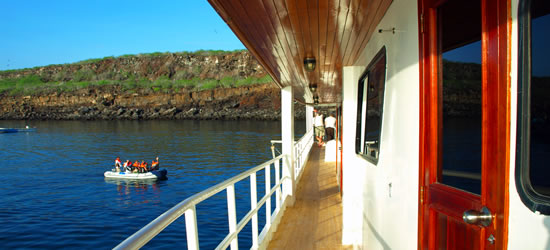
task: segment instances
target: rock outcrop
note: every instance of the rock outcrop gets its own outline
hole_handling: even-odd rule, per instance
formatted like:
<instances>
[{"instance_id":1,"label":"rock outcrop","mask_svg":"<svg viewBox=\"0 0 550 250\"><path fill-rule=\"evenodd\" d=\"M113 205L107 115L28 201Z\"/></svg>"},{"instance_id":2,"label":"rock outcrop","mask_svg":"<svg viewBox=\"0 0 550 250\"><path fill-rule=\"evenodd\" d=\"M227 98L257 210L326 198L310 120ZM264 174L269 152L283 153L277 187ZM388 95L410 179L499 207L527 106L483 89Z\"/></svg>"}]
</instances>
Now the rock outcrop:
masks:
<instances>
[{"instance_id":1,"label":"rock outcrop","mask_svg":"<svg viewBox=\"0 0 550 250\"><path fill-rule=\"evenodd\" d=\"M260 120L280 120L280 89L268 84L233 88L222 88L200 91L192 91L184 90L177 93L159 93L144 89L137 92L129 91L122 91L120 86L107 86L81 89L72 93L56 93L27 96L20 96L0 95L0 119L40 119L63 120L92 120L101 119L105 120L122 119L140 120L157 119L203 119L226 120L251 119ZM296 118L301 119L305 116L305 111L296 106Z\"/></svg>"},{"instance_id":2,"label":"rock outcrop","mask_svg":"<svg viewBox=\"0 0 550 250\"><path fill-rule=\"evenodd\" d=\"M227 120L244 119L275 120L280 118L280 90L271 84L250 84L248 80L265 79L267 74L254 58L246 51L225 52L215 51L200 51L192 53L156 53L144 55L113 57L94 59L72 64L43 66L30 69L0 71L0 81L15 81L14 87L26 79L37 81L24 86L22 91L0 91L0 119L64 119L73 120L106 119L211 119ZM174 84L181 80L199 81L199 85L190 86ZM60 87L68 84L77 85L82 84L87 87L66 90ZM206 90L201 82L217 83L217 87ZM159 80L173 84L166 88L156 85ZM296 118L304 118L304 111L297 107ZM26 89L27 85L32 89Z\"/></svg>"}]
</instances>

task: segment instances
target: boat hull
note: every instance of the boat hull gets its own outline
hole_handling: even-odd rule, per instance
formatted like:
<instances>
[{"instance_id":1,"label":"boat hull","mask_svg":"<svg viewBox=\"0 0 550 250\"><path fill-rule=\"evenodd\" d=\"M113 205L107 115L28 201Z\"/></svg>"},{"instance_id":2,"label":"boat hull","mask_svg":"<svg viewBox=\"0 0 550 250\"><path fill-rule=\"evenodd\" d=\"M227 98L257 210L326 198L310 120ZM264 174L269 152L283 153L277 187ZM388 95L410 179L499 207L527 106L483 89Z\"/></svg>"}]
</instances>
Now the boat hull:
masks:
<instances>
[{"instance_id":1,"label":"boat hull","mask_svg":"<svg viewBox=\"0 0 550 250\"><path fill-rule=\"evenodd\" d=\"M167 174L167 170L165 169L161 169L163 170L157 170L145 173L134 173L126 172L106 171L104 174L105 178L124 179L165 179Z\"/></svg>"}]
</instances>

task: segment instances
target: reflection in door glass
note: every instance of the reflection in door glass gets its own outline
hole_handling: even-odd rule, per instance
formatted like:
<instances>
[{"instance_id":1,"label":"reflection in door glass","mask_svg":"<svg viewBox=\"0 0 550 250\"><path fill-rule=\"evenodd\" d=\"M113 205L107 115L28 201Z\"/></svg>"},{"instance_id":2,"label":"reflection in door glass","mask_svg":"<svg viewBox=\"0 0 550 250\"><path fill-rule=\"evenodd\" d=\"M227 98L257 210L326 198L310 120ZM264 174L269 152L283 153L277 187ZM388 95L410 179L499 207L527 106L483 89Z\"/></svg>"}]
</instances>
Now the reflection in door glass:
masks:
<instances>
[{"instance_id":1,"label":"reflection in door glass","mask_svg":"<svg viewBox=\"0 0 550 250\"><path fill-rule=\"evenodd\" d=\"M532 28L531 33L532 55L531 104L531 127L530 160L530 181L533 188L538 193L546 196L550 196L550 171L548 164L550 153L550 70L550 63L547 61L550 56L550 49L548 46L550 42L550 4L547 0L543 1L532 1Z\"/></svg>"},{"instance_id":2,"label":"reflection in door glass","mask_svg":"<svg viewBox=\"0 0 550 250\"><path fill-rule=\"evenodd\" d=\"M472 15L465 22L463 16L455 14L461 12L456 10L460 1L449 1L441 7L438 23L441 34L440 39L440 49L443 58L441 63L442 81L441 85L442 123L441 139L442 147L441 175L438 182L480 195L481 185L481 150L482 146L481 129L481 98L482 94L481 57L481 23L480 16ZM475 7L469 11L473 13L481 13L480 6L475 0L467 6L479 6L477 11Z\"/></svg>"}]
</instances>

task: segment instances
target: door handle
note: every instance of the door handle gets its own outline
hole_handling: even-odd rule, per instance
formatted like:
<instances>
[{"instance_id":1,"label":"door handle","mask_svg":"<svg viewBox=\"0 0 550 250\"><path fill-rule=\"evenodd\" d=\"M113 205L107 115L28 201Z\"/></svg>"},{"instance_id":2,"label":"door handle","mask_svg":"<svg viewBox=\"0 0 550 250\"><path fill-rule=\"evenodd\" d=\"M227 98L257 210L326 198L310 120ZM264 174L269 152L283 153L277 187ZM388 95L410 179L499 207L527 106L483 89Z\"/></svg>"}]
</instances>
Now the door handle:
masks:
<instances>
[{"instance_id":1,"label":"door handle","mask_svg":"<svg viewBox=\"0 0 550 250\"><path fill-rule=\"evenodd\" d=\"M481 211L472 210L468 210L464 212L463 217L464 222L471 224L477 225L481 227L486 227L490 225L492 221L492 215L490 211L487 207L484 206L481 210Z\"/></svg>"}]
</instances>

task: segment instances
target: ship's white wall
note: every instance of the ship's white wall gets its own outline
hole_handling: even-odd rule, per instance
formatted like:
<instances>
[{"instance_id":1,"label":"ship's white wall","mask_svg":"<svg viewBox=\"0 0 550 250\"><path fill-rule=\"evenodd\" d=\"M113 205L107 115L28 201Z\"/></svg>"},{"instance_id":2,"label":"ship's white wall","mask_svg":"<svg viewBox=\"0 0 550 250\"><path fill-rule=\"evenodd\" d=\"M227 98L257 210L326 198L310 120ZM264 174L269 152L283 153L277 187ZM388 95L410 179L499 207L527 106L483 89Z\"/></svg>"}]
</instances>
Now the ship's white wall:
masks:
<instances>
[{"instance_id":1,"label":"ship's white wall","mask_svg":"<svg viewBox=\"0 0 550 250\"><path fill-rule=\"evenodd\" d=\"M413 249L417 247L418 210L419 150L419 69L418 62L419 58L417 1L394 0L392 4L376 30L396 28L396 33L388 32L379 33L375 32L354 67L344 67L343 74L343 148L344 152L343 165L343 244L361 246L365 249ZM386 46L387 65L380 155L378 165L374 165L355 154L355 126L358 79L372 59L383 46Z\"/></svg>"},{"instance_id":2,"label":"ship's white wall","mask_svg":"<svg viewBox=\"0 0 550 250\"><path fill-rule=\"evenodd\" d=\"M517 191L515 183L516 148L517 110L518 64L518 28L517 24L518 0L512 0L512 28L511 87L511 137L510 150L511 154L510 161L510 187L509 192L510 196L508 249L550 249L550 216L546 216L534 213L527 208L521 200Z\"/></svg>"},{"instance_id":3,"label":"ship's white wall","mask_svg":"<svg viewBox=\"0 0 550 250\"><path fill-rule=\"evenodd\" d=\"M361 245L362 241L362 221L364 209L363 208L363 201L366 185L365 179L366 175L365 166L364 162L358 159L355 155L354 149L355 145L355 127L352 125L356 123L356 107L357 85L358 80L361 73L365 68L364 66L351 66L343 68L343 94L342 115L343 127L342 131L343 167L343 182L344 186L342 194L343 214L343 227L342 240L343 245Z\"/></svg>"}]
</instances>

